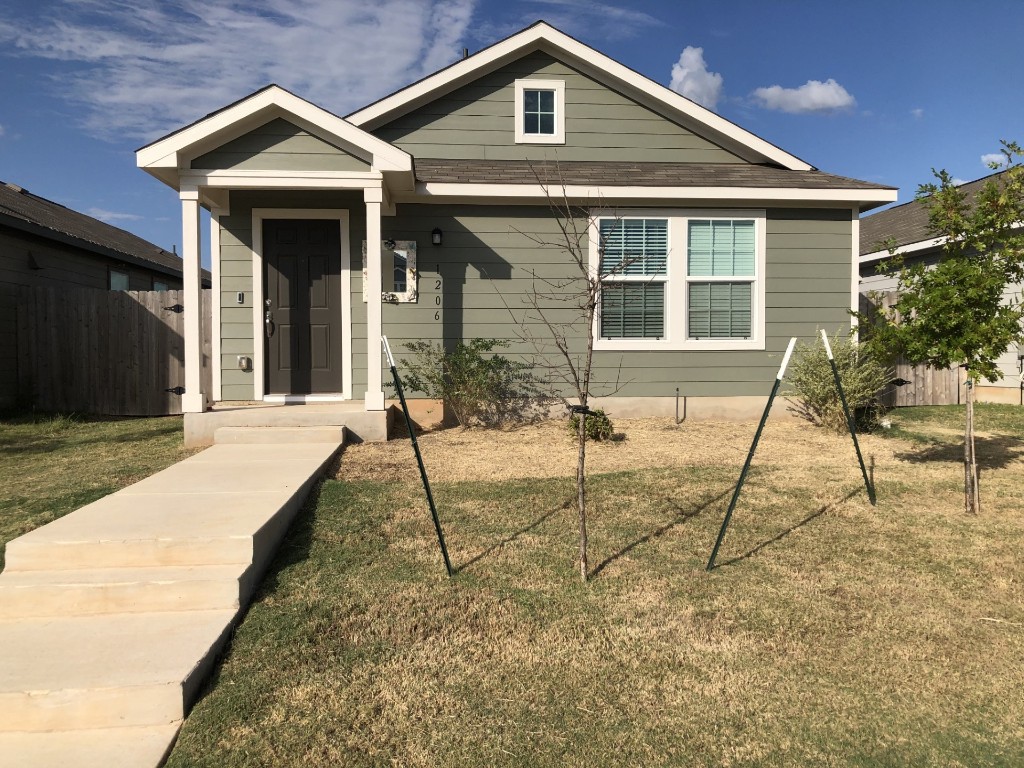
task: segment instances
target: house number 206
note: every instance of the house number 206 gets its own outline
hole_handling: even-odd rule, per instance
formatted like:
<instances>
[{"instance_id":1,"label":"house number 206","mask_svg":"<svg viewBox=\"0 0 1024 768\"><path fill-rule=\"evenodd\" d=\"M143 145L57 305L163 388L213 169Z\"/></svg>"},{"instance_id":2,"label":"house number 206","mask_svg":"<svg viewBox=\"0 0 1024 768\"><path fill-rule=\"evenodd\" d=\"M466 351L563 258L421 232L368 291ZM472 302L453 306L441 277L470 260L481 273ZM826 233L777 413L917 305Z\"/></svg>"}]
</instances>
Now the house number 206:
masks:
<instances>
[{"instance_id":1,"label":"house number 206","mask_svg":"<svg viewBox=\"0 0 1024 768\"><path fill-rule=\"evenodd\" d=\"M442 287L442 281L440 277L435 279L435 290L438 291L434 301L435 305L436 306L440 307L442 303L442 297L440 292ZM439 309L434 312L434 320L439 322L441 318ZM440 276L440 266L438 263L437 268L438 273Z\"/></svg>"}]
</instances>

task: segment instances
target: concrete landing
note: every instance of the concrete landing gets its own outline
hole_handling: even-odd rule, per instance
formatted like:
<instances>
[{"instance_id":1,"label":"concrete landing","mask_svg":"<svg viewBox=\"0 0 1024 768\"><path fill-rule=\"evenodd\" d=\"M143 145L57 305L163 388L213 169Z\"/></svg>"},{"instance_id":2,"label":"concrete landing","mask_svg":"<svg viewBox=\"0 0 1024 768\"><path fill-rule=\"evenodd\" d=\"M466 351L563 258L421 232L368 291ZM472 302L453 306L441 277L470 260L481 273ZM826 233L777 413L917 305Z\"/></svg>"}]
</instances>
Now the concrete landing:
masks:
<instances>
[{"instance_id":1,"label":"concrete landing","mask_svg":"<svg viewBox=\"0 0 1024 768\"><path fill-rule=\"evenodd\" d=\"M272 429L336 427L345 429L348 441L386 441L393 417L392 408L378 411L366 411L364 401L340 401L290 404L257 404L235 405L219 403L202 413L185 413L184 418L184 430L185 446L198 447L225 442L220 431L226 428Z\"/></svg>"},{"instance_id":2,"label":"concrete landing","mask_svg":"<svg viewBox=\"0 0 1024 768\"><path fill-rule=\"evenodd\" d=\"M274 435L266 429L247 437L244 431L229 431L226 444L218 444L163 471L8 543L0 587L0 766L157 766L163 761L186 714L293 517L342 444L342 432Z\"/></svg>"}]
</instances>

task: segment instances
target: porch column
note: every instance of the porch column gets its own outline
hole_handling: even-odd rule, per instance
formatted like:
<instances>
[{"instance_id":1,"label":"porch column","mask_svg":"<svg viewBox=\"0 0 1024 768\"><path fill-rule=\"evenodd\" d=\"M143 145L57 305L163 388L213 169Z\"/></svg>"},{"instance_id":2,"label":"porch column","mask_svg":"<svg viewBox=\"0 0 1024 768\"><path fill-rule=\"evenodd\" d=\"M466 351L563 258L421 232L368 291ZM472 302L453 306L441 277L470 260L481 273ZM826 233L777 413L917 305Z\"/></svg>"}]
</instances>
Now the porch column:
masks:
<instances>
[{"instance_id":1,"label":"porch column","mask_svg":"<svg viewBox=\"0 0 1024 768\"><path fill-rule=\"evenodd\" d=\"M384 409L384 397L382 389L382 300L381 210L383 199L382 188L364 188L364 198L366 210L367 274L367 390L364 397L365 409L369 411Z\"/></svg>"},{"instance_id":2,"label":"porch column","mask_svg":"<svg viewBox=\"0 0 1024 768\"><path fill-rule=\"evenodd\" d=\"M180 196L182 207L183 237L182 248L184 295L185 392L182 399L182 410L187 413L202 413L206 406L206 394L202 389L202 363L203 329L201 285L201 244L199 190L181 190Z\"/></svg>"}]
</instances>

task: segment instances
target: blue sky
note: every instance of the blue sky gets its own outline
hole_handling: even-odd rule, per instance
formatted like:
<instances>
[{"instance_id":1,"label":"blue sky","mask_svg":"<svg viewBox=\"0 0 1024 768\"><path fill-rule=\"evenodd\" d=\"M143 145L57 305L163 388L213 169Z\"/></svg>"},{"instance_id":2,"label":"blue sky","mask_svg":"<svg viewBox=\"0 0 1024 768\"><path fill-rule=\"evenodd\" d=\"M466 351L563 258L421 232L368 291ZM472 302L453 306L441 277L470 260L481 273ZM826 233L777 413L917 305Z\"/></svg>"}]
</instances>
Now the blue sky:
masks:
<instances>
[{"instance_id":1,"label":"blue sky","mask_svg":"<svg viewBox=\"0 0 1024 768\"><path fill-rule=\"evenodd\" d=\"M346 114L457 59L463 47L477 50L541 18L660 83L671 86L825 171L900 187L902 203L940 166L964 181L988 174L982 156L998 151L1000 138L1024 140L1024 101L1017 90L1024 74L1019 0L862 0L856 3L815 0L742 1L452 0L291 0L6 0L0 9L0 179L120 226L167 248L180 244L180 209L175 193L135 167L134 149L274 81L336 113Z\"/></svg>"}]
</instances>

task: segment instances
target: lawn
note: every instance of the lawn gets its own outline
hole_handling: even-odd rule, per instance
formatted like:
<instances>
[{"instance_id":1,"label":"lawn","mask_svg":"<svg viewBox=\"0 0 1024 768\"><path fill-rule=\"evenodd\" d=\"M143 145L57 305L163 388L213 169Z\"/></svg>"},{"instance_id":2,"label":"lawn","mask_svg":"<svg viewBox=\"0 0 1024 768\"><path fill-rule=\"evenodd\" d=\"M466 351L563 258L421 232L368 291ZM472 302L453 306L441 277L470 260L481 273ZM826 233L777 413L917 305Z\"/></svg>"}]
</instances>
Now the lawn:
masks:
<instances>
[{"instance_id":1,"label":"lawn","mask_svg":"<svg viewBox=\"0 0 1024 768\"><path fill-rule=\"evenodd\" d=\"M1024 760L1024 561L1020 552L1024 521L1024 409L979 406L983 515L964 516L956 430L963 409L903 410L889 436L864 436L861 444L875 466L879 505L868 504L850 441L795 422L771 419L714 573L704 567L756 425L621 421L626 441L592 447L591 581L580 585L574 568L573 443L554 422L506 432L444 431L420 439L458 575L446 578L408 442L352 446L298 518L209 687L188 719L170 760L170 766L548 766L671 765L1016 766Z\"/></svg>"},{"instance_id":2,"label":"lawn","mask_svg":"<svg viewBox=\"0 0 1024 768\"><path fill-rule=\"evenodd\" d=\"M0 419L0 549L10 540L173 464L193 452L183 448L181 419L175 417L107 420L61 415L30 415ZM4 561L0 550L0 569Z\"/></svg>"}]
</instances>

